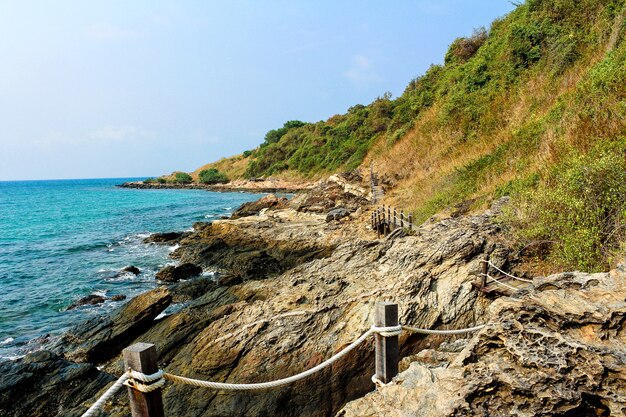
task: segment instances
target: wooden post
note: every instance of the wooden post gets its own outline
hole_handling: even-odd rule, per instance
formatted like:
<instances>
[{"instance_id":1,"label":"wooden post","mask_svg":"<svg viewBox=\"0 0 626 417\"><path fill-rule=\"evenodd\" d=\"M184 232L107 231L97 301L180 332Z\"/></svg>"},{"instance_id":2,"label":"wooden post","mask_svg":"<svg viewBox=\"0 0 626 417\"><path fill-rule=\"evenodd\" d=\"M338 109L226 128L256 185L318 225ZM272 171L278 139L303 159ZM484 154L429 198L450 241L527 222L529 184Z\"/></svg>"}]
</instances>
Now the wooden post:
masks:
<instances>
[{"instance_id":1,"label":"wooden post","mask_svg":"<svg viewBox=\"0 0 626 417\"><path fill-rule=\"evenodd\" d=\"M126 369L130 368L145 374L152 374L158 371L156 345L144 343L137 343L123 350L124 365ZM130 402L132 417L164 417L161 388L146 394L128 386L128 391Z\"/></svg>"},{"instance_id":2,"label":"wooden post","mask_svg":"<svg viewBox=\"0 0 626 417\"><path fill-rule=\"evenodd\" d=\"M409 214L408 217L409 226L409 230L412 230L413 223L411 222L413 221L412 218L412 214Z\"/></svg>"},{"instance_id":3,"label":"wooden post","mask_svg":"<svg viewBox=\"0 0 626 417\"><path fill-rule=\"evenodd\" d=\"M389 234L391 231L391 210L389 206L387 208L387 219L388 217L387 226L387 233L385 234Z\"/></svg>"},{"instance_id":4,"label":"wooden post","mask_svg":"<svg viewBox=\"0 0 626 417\"><path fill-rule=\"evenodd\" d=\"M397 212L395 207L393 210L393 229L395 230L397 227Z\"/></svg>"},{"instance_id":5,"label":"wooden post","mask_svg":"<svg viewBox=\"0 0 626 417\"><path fill-rule=\"evenodd\" d=\"M404 228L404 214L402 209L400 212L400 228Z\"/></svg>"},{"instance_id":6,"label":"wooden post","mask_svg":"<svg viewBox=\"0 0 626 417\"><path fill-rule=\"evenodd\" d=\"M480 283L480 287L481 289L485 287L486 283L486 275L488 272L488 266L489 256L487 255L482 263L482 273Z\"/></svg>"},{"instance_id":7,"label":"wooden post","mask_svg":"<svg viewBox=\"0 0 626 417\"><path fill-rule=\"evenodd\" d=\"M398 336L384 337L377 333L375 336L376 377L384 383L390 382L398 373L399 349ZM375 326L381 327L398 326L398 304L387 302L378 302L376 306L375 322Z\"/></svg>"}]
</instances>

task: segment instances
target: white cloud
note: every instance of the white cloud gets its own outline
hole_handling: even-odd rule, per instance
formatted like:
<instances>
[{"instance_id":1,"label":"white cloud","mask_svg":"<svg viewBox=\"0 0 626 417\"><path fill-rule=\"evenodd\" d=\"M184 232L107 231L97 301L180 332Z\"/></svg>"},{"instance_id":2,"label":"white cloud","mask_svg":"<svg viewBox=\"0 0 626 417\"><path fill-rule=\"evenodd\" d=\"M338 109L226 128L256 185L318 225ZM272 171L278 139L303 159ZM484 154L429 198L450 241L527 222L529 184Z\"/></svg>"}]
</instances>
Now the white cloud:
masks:
<instances>
[{"instance_id":1,"label":"white cloud","mask_svg":"<svg viewBox=\"0 0 626 417\"><path fill-rule=\"evenodd\" d=\"M360 54L353 56L350 68L342 73L343 77L344 77L353 83L361 85L364 84L377 83L385 80L375 71L372 60L364 55Z\"/></svg>"},{"instance_id":2,"label":"white cloud","mask_svg":"<svg viewBox=\"0 0 626 417\"><path fill-rule=\"evenodd\" d=\"M139 38L142 36L141 32L131 29L127 29L108 23L98 23L85 27L85 33L89 38L97 40L106 40L115 41L135 39Z\"/></svg>"}]
</instances>

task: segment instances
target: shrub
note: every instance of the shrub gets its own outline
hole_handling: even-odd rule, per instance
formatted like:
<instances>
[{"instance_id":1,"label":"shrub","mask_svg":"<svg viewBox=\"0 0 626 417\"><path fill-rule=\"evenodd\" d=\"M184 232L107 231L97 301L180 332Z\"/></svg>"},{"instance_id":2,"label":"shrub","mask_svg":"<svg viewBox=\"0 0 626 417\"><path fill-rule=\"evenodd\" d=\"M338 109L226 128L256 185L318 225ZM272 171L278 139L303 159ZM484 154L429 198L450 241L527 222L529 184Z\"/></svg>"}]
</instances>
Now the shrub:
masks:
<instances>
[{"instance_id":1,"label":"shrub","mask_svg":"<svg viewBox=\"0 0 626 417\"><path fill-rule=\"evenodd\" d=\"M505 221L512 225L514 231L523 244L535 241L552 241L552 248L547 257L557 265L567 268L575 268L585 271L595 271L605 269L610 265L623 240L626 236L626 163L623 156L616 152L603 153L593 152L586 156L577 156L554 168L536 189L524 191L518 197L518 208L516 212L505 214Z\"/></svg>"},{"instance_id":2,"label":"shrub","mask_svg":"<svg viewBox=\"0 0 626 417\"><path fill-rule=\"evenodd\" d=\"M225 183L229 181L227 177L224 173L219 172L218 170L214 168L204 170L200 171L199 175L199 179L201 183L208 184Z\"/></svg>"},{"instance_id":3,"label":"shrub","mask_svg":"<svg viewBox=\"0 0 626 417\"><path fill-rule=\"evenodd\" d=\"M156 179L156 183L157 182L160 184L164 184L168 181L165 178L161 177L160 177Z\"/></svg>"},{"instance_id":4,"label":"shrub","mask_svg":"<svg viewBox=\"0 0 626 417\"><path fill-rule=\"evenodd\" d=\"M182 172L176 172L174 178L174 182L176 183L183 184L187 184L192 182L192 178L189 174Z\"/></svg>"},{"instance_id":5,"label":"shrub","mask_svg":"<svg viewBox=\"0 0 626 417\"><path fill-rule=\"evenodd\" d=\"M251 154L252 156L253 151L249 150L247 150L243 152L243 156L244 158L248 158Z\"/></svg>"},{"instance_id":6,"label":"shrub","mask_svg":"<svg viewBox=\"0 0 626 417\"><path fill-rule=\"evenodd\" d=\"M157 182L157 180L155 178L151 177L146 179L143 182L147 184L153 184Z\"/></svg>"},{"instance_id":7,"label":"shrub","mask_svg":"<svg viewBox=\"0 0 626 417\"><path fill-rule=\"evenodd\" d=\"M488 33L484 27L474 30L472 36L457 38L450 46L445 56L444 61L446 65L453 63L465 62L475 55L479 48L484 44L488 37Z\"/></svg>"}]
</instances>

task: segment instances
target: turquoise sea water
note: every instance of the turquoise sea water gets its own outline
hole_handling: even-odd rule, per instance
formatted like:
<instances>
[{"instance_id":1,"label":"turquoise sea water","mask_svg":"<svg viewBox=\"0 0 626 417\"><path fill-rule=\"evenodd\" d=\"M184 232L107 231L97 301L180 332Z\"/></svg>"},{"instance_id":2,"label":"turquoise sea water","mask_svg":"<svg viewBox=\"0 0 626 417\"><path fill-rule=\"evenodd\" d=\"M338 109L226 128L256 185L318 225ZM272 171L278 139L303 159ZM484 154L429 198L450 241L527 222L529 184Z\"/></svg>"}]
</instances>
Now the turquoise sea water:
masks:
<instances>
[{"instance_id":1,"label":"turquoise sea water","mask_svg":"<svg viewBox=\"0 0 626 417\"><path fill-rule=\"evenodd\" d=\"M116 188L115 185L131 179L96 179L92 180L67 180L0 182L0 360L17 357L38 347L37 339L46 334L56 336L76 322L94 314L99 314L118 306L125 301L109 302L99 306L88 306L65 312L67 306L81 297L95 293L103 294L108 297L119 294L130 297L155 286L154 273L172 261L167 257L172 247L145 244L141 241L151 233L158 232L190 229L195 221L208 221L228 214L244 202L257 199L260 195L237 193L218 193L199 190L140 190ZM141 275L124 274L117 276L120 269L132 264L140 268Z\"/></svg>"}]
</instances>

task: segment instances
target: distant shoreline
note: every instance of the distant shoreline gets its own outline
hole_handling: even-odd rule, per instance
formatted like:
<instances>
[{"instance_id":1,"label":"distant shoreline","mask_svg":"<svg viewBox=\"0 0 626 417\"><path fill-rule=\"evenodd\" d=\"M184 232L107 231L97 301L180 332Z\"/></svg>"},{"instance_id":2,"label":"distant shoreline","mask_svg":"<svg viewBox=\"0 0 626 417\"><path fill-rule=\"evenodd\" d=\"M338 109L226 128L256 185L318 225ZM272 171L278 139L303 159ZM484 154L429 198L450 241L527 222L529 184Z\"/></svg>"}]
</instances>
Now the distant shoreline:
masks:
<instances>
[{"instance_id":1,"label":"distant shoreline","mask_svg":"<svg viewBox=\"0 0 626 417\"><path fill-rule=\"evenodd\" d=\"M262 193L295 193L308 190L314 186L314 183L296 183L279 180L251 181L239 180L223 184L200 184L196 183L186 184L176 184L168 183L164 184L156 183L146 183L142 181L126 182L117 185L115 187L137 189L197 189L218 192L239 192Z\"/></svg>"}]
</instances>

